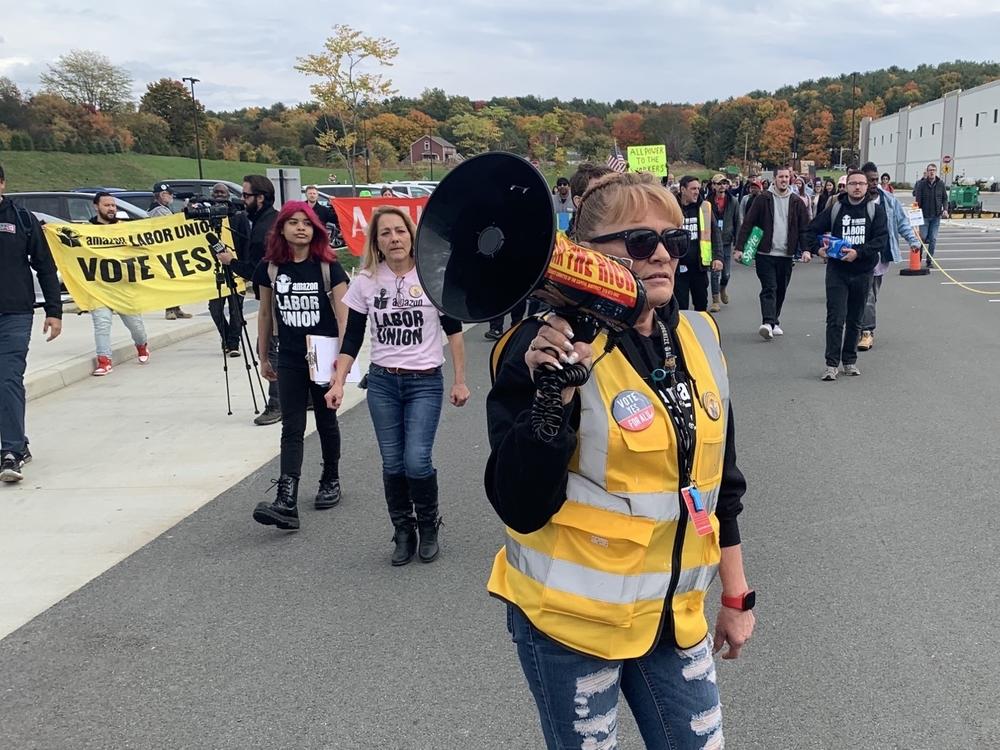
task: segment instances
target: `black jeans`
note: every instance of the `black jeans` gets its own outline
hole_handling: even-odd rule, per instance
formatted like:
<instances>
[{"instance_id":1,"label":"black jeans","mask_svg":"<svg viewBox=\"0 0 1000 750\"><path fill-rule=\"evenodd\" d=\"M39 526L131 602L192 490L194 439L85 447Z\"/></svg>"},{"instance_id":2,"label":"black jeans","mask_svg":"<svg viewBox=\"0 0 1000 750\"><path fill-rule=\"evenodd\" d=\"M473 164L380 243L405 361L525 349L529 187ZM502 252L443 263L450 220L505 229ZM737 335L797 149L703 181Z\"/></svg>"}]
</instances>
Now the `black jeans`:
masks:
<instances>
[{"instance_id":1,"label":"black jeans","mask_svg":"<svg viewBox=\"0 0 1000 750\"><path fill-rule=\"evenodd\" d=\"M757 255L755 264L756 272L761 284L760 301L762 324L778 325L783 304L793 268L793 259L789 256L783 256Z\"/></svg>"},{"instance_id":2,"label":"black jeans","mask_svg":"<svg viewBox=\"0 0 1000 750\"><path fill-rule=\"evenodd\" d=\"M674 284L674 296L682 310L688 310L690 303L695 311L707 311L708 306L709 272L689 266L687 271L683 273L675 273Z\"/></svg>"},{"instance_id":3,"label":"black jeans","mask_svg":"<svg viewBox=\"0 0 1000 750\"><path fill-rule=\"evenodd\" d=\"M527 298L516 305L510 312L512 326L516 324L524 318L527 306ZM505 316L501 316L490 320L490 329L501 333L504 329L504 324Z\"/></svg>"},{"instance_id":4,"label":"black jeans","mask_svg":"<svg viewBox=\"0 0 1000 750\"><path fill-rule=\"evenodd\" d=\"M2 438L2 452L14 452L19 458L23 457L27 444L25 432L25 414L26 398L23 378L25 372L33 318L32 312L26 313L0 313L0 438Z\"/></svg>"},{"instance_id":5,"label":"black jeans","mask_svg":"<svg viewBox=\"0 0 1000 750\"><path fill-rule=\"evenodd\" d=\"M842 363L846 365L855 364L857 360L857 348L866 301L873 276L872 272L862 273L852 273L841 268L842 261L830 260L826 268L826 289L827 305L825 358L827 366L835 367Z\"/></svg>"},{"instance_id":6,"label":"black jeans","mask_svg":"<svg viewBox=\"0 0 1000 750\"><path fill-rule=\"evenodd\" d=\"M268 382L268 397L267 404L277 409L281 409L281 400L278 382ZM268 352L268 360L273 368L277 371L278 367L278 339L277 335L272 334L269 343ZM259 345L257 350L259 353Z\"/></svg>"},{"instance_id":7,"label":"black jeans","mask_svg":"<svg viewBox=\"0 0 1000 750\"><path fill-rule=\"evenodd\" d=\"M282 410L281 452L280 456L281 474L298 478L301 473L306 416L307 394L311 394L314 407L313 411L321 445L325 477L338 477L341 446L341 438L336 412L326 406L324 398L329 386L319 385L311 381L308 368L280 366L277 370Z\"/></svg>"},{"instance_id":8,"label":"black jeans","mask_svg":"<svg viewBox=\"0 0 1000 750\"><path fill-rule=\"evenodd\" d=\"M238 350L242 334L244 296L240 294L231 294L227 297L221 298L217 297L209 299L208 308L222 340L223 345L226 350ZM226 320L225 311L227 306L229 312L228 321Z\"/></svg>"}]
</instances>

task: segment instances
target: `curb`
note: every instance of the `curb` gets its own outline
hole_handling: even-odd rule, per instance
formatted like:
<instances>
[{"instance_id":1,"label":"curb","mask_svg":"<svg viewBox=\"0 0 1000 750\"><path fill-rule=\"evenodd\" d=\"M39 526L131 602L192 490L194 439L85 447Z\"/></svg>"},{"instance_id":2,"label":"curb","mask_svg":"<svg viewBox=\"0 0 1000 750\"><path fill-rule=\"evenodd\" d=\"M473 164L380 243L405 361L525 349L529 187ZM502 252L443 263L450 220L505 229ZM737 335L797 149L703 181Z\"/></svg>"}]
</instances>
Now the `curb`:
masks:
<instances>
[{"instance_id":1,"label":"curb","mask_svg":"<svg viewBox=\"0 0 1000 750\"><path fill-rule=\"evenodd\" d=\"M55 366L38 370L25 377L26 400L30 401L52 393L80 381L91 377L95 359L93 353L87 353L64 361ZM210 319L189 324L174 331L162 332L149 336L148 344L153 353L178 342L216 330L214 322ZM123 363L136 359L137 353L133 344L129 341L112 349L112 359L115 364ZM256 315L252 314L247 316L248 320Z\"/></svg>"}]
</instances>

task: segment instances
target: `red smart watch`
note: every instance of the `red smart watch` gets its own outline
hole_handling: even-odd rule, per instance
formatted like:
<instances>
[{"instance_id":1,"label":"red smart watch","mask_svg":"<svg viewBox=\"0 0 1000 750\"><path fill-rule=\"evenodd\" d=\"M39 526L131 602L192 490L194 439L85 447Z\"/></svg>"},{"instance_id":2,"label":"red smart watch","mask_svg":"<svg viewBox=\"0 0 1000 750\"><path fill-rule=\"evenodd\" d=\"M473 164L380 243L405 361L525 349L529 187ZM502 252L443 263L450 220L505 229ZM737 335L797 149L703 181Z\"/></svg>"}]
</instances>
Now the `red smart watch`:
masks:
<instances>
[{"instance_id":1,"label":"red smart watch","mask_svg":"<svg viewBox=\"0 0 1000 750\"><path fill-rule=\"evenodd\" d=\"M755 605L755 590L750 590L740 595L734 596L722 595L721 600L724 607L732 608L742 611L748 611L753 609Z\"/></svg>"}]
</instances>

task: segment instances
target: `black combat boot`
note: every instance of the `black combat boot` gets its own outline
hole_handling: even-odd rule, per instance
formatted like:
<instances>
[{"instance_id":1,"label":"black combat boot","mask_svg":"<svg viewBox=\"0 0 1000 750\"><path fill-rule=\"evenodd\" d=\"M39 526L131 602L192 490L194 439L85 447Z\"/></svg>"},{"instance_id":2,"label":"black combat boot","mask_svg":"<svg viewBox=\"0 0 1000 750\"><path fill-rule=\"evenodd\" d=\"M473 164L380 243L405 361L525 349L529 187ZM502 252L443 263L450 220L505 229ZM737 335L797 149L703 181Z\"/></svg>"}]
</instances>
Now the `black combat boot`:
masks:
<instances>
[{"instance_id":1,"label":"black combat boot","mask_svg":"<svg viewBox=\"0 0 1000 750\"><path fill-rule=\"evenodd\" d=\"M272 503L262 502L258 503L253 513L254 520L264 525L274 525L281 529L300 529L297 507L297 498L298 478L288 475L281 475L275 484L277 488L276 498Z\"/></svg>"},{"instance_id":2,"label":"black combat boot","mask_svg":"<svg viewBox=\"0 0 1000 750\"><path fill-rule=\"evenodd\" d=\"M331 508L335 506L340 502L342 493L338 475L337 472L329 468L324 463L324 469L319 483L319 487L314 502L314 507L318 510Z\"/></svg>"},{"instance_id":3,"label":"black combat boot","mask_svg":"<svg viewBox=\"0 0 1000 750\"><path fill-rule=\"evenodd\" d=\"M438 514L438 488L436 472L427 477L419 479L409 479L409 490L416 514L419 533L419 557L421 562L428 563L433 561L439 555L438 530L441 524L441 520Z\"/></svg>"},{"instance_id":4,"label":"black combat boot","mask_svg":"<svg viewBox=\"0 0 1000 750\"><path fill-rule=\"evenodd\" d=\"M391 521L395 529L395 533L392 540L396 545L392 555L391 562L393 566L401 566L407 564L413 557L416 551L417 544L416 525L412 510L412 506L408 488L408 481L405 475L395 475L383 474L383 478L387 505Z\"/></svg>"}]
</instances>

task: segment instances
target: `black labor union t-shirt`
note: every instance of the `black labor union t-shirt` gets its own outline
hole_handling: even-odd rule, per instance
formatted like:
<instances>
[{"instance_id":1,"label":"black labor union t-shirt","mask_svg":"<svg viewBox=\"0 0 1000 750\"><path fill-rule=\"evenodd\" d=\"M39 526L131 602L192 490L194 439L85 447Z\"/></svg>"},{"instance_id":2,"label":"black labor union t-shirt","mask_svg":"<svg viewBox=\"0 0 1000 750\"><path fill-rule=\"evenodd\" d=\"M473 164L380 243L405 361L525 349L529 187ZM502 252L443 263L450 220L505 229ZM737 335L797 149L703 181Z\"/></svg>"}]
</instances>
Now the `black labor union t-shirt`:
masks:
<instances>
[{"instance_id":1,"label":"black labor union t-shirt","mask_svg":"<svg viewBox=\"0 0 1000 750\"><path fill-rule=\"evenodd\" d=\"M338 337L338 326L331 302L324 287L321 264L310 259L301 262L290 262L279 266L272 292L274 316L277 320L279 343L278 366L307 367L306 357L306 335ZM330 289L350 280L339 263L330 263ZM255 272L253 282L262 287L272 288L267 262L261 262Z\"/></svg>"}]
</instances>

